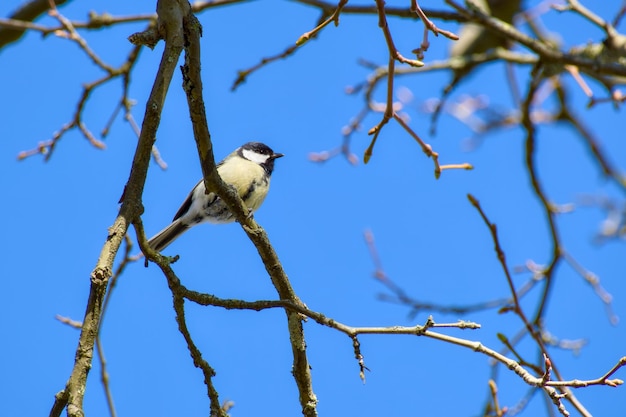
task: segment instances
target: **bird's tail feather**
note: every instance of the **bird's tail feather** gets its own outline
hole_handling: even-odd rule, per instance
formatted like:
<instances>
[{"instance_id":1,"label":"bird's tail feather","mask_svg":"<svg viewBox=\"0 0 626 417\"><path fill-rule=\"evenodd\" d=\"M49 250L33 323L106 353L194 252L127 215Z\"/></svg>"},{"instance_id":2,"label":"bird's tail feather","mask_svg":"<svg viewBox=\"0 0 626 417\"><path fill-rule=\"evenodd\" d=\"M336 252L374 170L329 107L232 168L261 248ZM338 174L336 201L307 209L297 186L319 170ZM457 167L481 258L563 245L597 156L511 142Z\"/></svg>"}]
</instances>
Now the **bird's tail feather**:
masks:
<instances>
[{"instance_id":1,"label":"bird's tail feather","mask_svg":"<svg viewBox=\"0 0 626 417\"><path fill-rule=\"evenodd\" d=\"M162 251L164 249L183 233L189 229L189 227L181 222L180 219L177 219L168 226L159 232L148 241L150 247L158 252Z\"/></svg>"}]
</instances>

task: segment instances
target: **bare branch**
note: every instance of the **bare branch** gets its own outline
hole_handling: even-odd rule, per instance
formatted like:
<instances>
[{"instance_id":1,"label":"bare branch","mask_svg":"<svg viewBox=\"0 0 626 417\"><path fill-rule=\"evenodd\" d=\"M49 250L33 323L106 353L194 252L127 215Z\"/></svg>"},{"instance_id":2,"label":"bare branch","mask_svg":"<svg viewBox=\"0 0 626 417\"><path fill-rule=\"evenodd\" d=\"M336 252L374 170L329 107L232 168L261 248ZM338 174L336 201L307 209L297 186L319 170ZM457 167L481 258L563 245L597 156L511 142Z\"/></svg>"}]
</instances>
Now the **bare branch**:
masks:
<instances>
[{"instance_id":1,"label":"bare branch","mask_svg":"<svg viewBox=\"0 0 626 417\"><path fill-rule=\"evenodd\" d=\"M325 27L331 22L334 22L335 26L339 26L339 16L344 6L347 4L348 0L340 0L334 12L325 20L312 30L303 34L296 42L296 46L301 46L305 43L310 39L314 37Z\"/></svg>"},{"instance_id":2,"label":"bare branch","mask_svg":"<svg viewBox=\"0 0 626 417\"><path fill-rule=\"evenodd\" d=\"M533 51L541 57L543 61L574 65L588 70L598 74L617 75L626 76L626 66L616 62L599 62L593 59L589 59L580 54L564 53L552 45L524 34L508 24L492 17L475 8L468 10L464 8L452 0L444 0L469 20L476 21L498 34L519 43Z\"/></svg>"},{"instance_id":3,"label":"bare branch","mask_svg":"<svg viewBox=\"0 0 626 417\"><path fill-rule=\"evenodd\" d=\"M441 10L427 9L423 8L422 10L428 17L448 21L464 22L468 20L460 14ZM379 13L379 9L377 5L373 6L357 5L348 5L343 7L342 14L356 14L375 15ZM416 19L421 18L410 8L386 7L384 9L386 15L395 17ZM319 0L293 0L299 3L316 7L327 12L331 12L335 9L336 4L331 3Z\"/></svg>"},{"instance_id":4,"label":"bare branch","mask_svg":"<svg viewBox=\"0 0 626 417\"><path fill-rule=\"evenodd\" d=\"M28 25L26 22L31 22L50 9L50 0L32 0L22 5L18 10L17 10L9 16L10 19L18 21L24 22L24 26L18 26L2 25L1 22L6 19L0 19L0 46L0 50L7 45L16 41L24 34L25 29L29 29L34 27L37 25ZM54 0L54 4L58 6L65 4L68 0Z\"/></svg>"},{"instance_id":5,"label":"bare branch","mask_svg":"<svg viewBox=\"0 0 626 417\"><path fill-rule=\"evenodd\" d=\"M201 27L194 15L190 14L184 17L185 39L185 64L182 68L183 78L183 87L186 93L195 138L203 172L206 189L214 192L225 202L257 249L268 273L281 299L288 300L297 304L302 303L293 290L286 274L264 230L253 220L236 191L224 183L217 173L208 126L203 98L202 82L200 74L200 43ZM293 373L300 395L300 401L303 415L312 417L317 415L317 399L313 391L309 363L307 358L302 319L299 314L287 311L288 326L293 356Z\"/></svg>"},{"instance_id":6,"label":"bare branch","mask_svg":"<svg viewBox=\"0 0 626 417\"><path fill-rule=\"evenodd\" d=\"M104 297L112 272L113 262L131 222L138 218L142 210L141 198L146 177L152 146L154 142L166 93L176 66L177 57L182 50L183 43L181 11L174 0L158 2L159 26L164 32L166 44L152 91L146 105L146 110L141 135L119 213L110 229L96 266L91 275L90 292L77 349L75 363L70 377L63 391L57 394L50 413L50 417L58 417L66 406L69 417L84 417L83 400L88 372L91 367L94 346L101 316Z\"/></svg>"},{"instance_id":7,"label":"bare branch","mask_svg":"<svg viewBox=\"0 0 626 417\"><path fill-rule=\"evenodd\" d=\"M354 341L357 336L367 334L390 335L405 335L424 336L470 349L483 354L505 365L530 385L542 388L553 398L560 397L551 387L580 387L592 385L622 385L622 380L608 380L617 370L626 365L626 357L620 359L614 367L601 377L593 380L585 380L553 381L543 375L539 377L534 377L517 362L479 343L468 340L430 331L434 328L452 328L476 330L480 329L480 324L471 322L459 321L452 323L436 323L430 316L424 325L407 326L369 327L356 327L345 324L335 319L318 312L311 310L304 305L287 300L272 300L246 301L238 299L222 299L213 295L199 293L188 289L180 283L167 262L162 263L166 258L157 254L157 264L163 265L168 279L177 281L176 285L179 296L204 306L213 306L228 309L248 310L259 311L269 309L282 308L310 318L319 324L339 331L345 334ZM356 358L361 364L363 359L359 348L355 347Z\"/></svg>"}]
</instances>

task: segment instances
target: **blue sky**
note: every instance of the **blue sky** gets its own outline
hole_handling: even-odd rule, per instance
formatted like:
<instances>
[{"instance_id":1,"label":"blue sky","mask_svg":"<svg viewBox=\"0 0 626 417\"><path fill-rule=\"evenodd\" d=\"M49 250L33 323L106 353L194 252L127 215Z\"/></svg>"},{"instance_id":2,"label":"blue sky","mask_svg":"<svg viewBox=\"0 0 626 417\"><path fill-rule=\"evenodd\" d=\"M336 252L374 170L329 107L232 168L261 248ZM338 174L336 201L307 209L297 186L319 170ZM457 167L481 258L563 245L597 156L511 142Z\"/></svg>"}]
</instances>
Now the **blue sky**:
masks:
<instances>
[{"instance_id":1,"label":"blue sky","mask_svg":"<svg viewBox=\"0 0 626 417\"><path fill-rule=\"evenodd\" d=\"M427 311L411 319L408 308L379 301L378 295L386 291L372 276L375 269L362 233L372 229L386 273L417 300L442 304L471 304L509 295L489 232L465 196L471 192L497 227L509 266L548 262L551 249L547 225L524 168L524 132L517 127L489 134L478 148L468 153L464 146L472 131L448 115L441 116L436 137L428 136L429 116L418 111L422 102L438 95L450 76L446 72L397 79L396 87L410 88L415 98L405 109L412 127L439 152L441 163L472 163L474 171L445 171L439 180L417 144L393 122L383 129L370 164L352 166L339 156L321 165L310 162L307 154L331 149L341 144L341 128L362 109L362 97L344 94L345 87L362 82L370 71L356 64L359 57L381 64L386 62L385 42L374 16L342 16L340 27L331 26L290 58L272 64L253 75L235 92L229 91L238 71L282 50L315 25L317 10L286 1L265 1L210 10L199 16L203 26L203 72L208 119L218 159L248 140L261 140L287 156L277 161L270 194L255 218L266 230L298 294L310 308L351 326L412 325L426 321ZM40 415L48 413L55 393L62 389L71 371L79 331L55 321L56 314L82 321L92 269L119 207L117 203L127 180L137 137L121 116L114 122L104 150L95 149L75 130L65 135L47 164L39 155L17 162L18 153L46 140L72 117L83 84L103 74L68 40L31 34L0 52L0 89L3 93L0 133L0 172L4 197L3 290L0 294L1 365L5 379L0 395L7 414ZM320 415L478 415L487 396L489 359L473 352L431 340L401 336L362 336L361 345L369 371L363 385L348 337L308 321L305 331ZM201 373L194 367L176 326L168 285L156 266L137 263L128 268L115 288L101 334L118 415L207 415L208 405ZM215 383L222 399L236 402L231 415L300 415L285 319L282 311L236 312L188 305L187 317L192 335L217 374ZM182 257L173 267L186 286L225 298L276 299L276 294L253 247L237 224L221 226L202 225L189 231L164 252ZM545 322L555 337L590 341L579 354L554 349L554 359L565 378L592 379L601 376L626 354L624 324L611 325L604 306L588 284L569 266L561 262ZM143 223L149 235L164 228L201 175L180 76L176 73L166 101L157 143L168 170L151 165L145 190ZM604 179L578 136L564 125L540 126L538 136L539 175L551 200L558 204L579 203L585 194L624 200L623 191ZM585 267L597 274L614 299L613 308L618 317L626 317L623 242L613 241L599 246L592 241L606 215L597 208L578 205L574 212L558 216L564 247ZM607 104L588 110L583 92L566 77L573 107L591 128L614 165L624 171L626 147L622 137L623 113ZM522 326L512 314L497 315L492 310L464 315L432 313L437 322L469 320L482 324L481 331L446 330L442 333L479 341L499 351L498 332L512 337ZM130 49L127 36L145 27L140 22L83 34L93 49L112 65L121 65ZM496 63L478 71L453 94L485 94L495 107L511 107L503 66ZM152 51L144 48L132 77L133 116L140 122L163 46ZM626 407L624 388L593 387L574 391L582 403L596 416L618 416ZM544 22L569 45L602 40L602 33L574 15L550 12ZM97 90L88 103L83 120L96 135L106 124L121 94L119 80ZM71 20L84 20L89 10L122 15L154 11L154 2L73 2L60 10ZM406 55L421 41L421 23L389 19L398 48ZM95 360L84 399L89 415L108 415ZM500 370L500 402L512 408L528 389L520 379ZM365 133L381 116L370 115L352 141L352 149L360 158L371 140ZM445 58L449 40L433 37L426 60ZM612 1L593 6L602 17L612 19L621 2ZM537 394L526 410L526 415L546 415L544 400ZM532 361L537 353L526 339L519 348ZM533 312L538 294L535 290L522 303ZM1 3L0 16L5 16L21 2ZM531 278L527 272L513 275L518 287ZM436 21L441 26L456 31L456 24ZM384 87L377 89L377 100L384 100ZM527 69L521 69L522 92ZM38 23L53 24L47 16Z\"/></svg>"}]
</instances>

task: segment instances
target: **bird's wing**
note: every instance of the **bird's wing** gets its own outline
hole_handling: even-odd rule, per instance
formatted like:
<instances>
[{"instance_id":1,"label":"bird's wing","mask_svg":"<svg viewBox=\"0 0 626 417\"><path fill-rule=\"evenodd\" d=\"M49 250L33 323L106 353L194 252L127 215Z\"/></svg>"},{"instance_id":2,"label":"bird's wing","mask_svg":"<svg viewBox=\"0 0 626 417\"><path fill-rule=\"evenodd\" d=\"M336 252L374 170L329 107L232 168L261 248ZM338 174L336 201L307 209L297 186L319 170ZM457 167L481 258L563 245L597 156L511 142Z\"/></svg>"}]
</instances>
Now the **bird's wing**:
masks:
<instances>
[{"instance_id":1,"label":"bird's wing","mask_svg":"<svg viewBox=\"0 0 626 417\"><path fill-rule=\"evenodd\" d=\"M194 195L200 192L203 193L205 192L204 179L201 179L191 191L186 198L176 213L172 221L175 221L187 213L191 206L194 199ZM217 197L214 193L210 193L207 197L208 205L212 204L217 198Z\"/></svg>"}]
</instances>

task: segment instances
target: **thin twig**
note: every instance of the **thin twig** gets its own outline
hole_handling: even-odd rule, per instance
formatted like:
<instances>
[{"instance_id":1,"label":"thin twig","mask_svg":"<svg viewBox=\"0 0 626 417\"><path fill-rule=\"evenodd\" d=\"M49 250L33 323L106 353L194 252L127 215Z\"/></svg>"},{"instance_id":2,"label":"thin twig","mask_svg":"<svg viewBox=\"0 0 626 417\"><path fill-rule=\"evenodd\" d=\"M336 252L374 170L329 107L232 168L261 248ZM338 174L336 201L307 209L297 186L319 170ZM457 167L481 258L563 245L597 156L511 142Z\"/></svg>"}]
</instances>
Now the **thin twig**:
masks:
<instances>
[{"instance_id":1,"label":"thin twig","mask_svg":"<svg viewBox=\"0 0 626 417\"><path fill-rule=\"evenodd\" d=\"M373 232L367 229L364 233L364 238L374 265L375 269L373 277L393 293L393 298L385 294L379 294L378 297L381 301L392 302L410 307L409 317L412 318L422 311L431 312L435 311L446 314L466 314L472 312L504 307L513 303L510 297L464 305L452 305L433 303L420 301L408 295L406 291L389 277L383 268L379 253L374 238ZM520 299L530 292L539 280L531 279L526 284L521 286L518 290L518 296Z\"/></svg>"},{"instance_id":2,"label":"thin twig","mask_svg":"<svg viewBox=\"0 0 626 417\"><path fill-rule=\"evenodd\" d=\"M310 31L305 33L299 37L295 44L297 46L301 46L309 40L314 37L324 28L330 23L333 22L335 26L339 26L339 17L344 6L347 4L348 0L340 0L336 8L332 14L326 19L319 24L315 28Z\"/></svg>"},{"instance_id":3,"label":"thin twig","mask_svg":"<svg viewBox=\"0 0 626 417\"><path fill-rule=\"evenodd\" d=\"M558 263L562 259L560 237L556 223L555 214L538 178L536 162L536 129L531 117L531 107L538 89L542 82L541 74L542 66L536 66L533 72L528 91L522 105L522 125L526 132L526 139L525 154L526 164L532 186L542 205L549 227L552 244L552 259L543 273L545 285L537 310L532 322L541 329L544 312L553 289L555 280L553 274ZM582 415L589 417L589 413L568 388L563 390L566 397ZM553 362L554 372L558 379L562 379ZM543 347L542 353L547 353Z\"/></svg>"}]
</instances>

